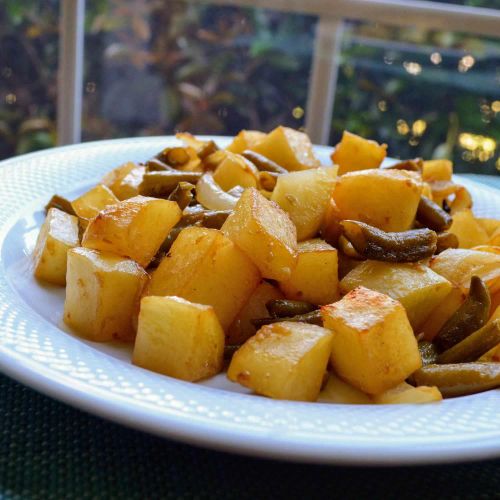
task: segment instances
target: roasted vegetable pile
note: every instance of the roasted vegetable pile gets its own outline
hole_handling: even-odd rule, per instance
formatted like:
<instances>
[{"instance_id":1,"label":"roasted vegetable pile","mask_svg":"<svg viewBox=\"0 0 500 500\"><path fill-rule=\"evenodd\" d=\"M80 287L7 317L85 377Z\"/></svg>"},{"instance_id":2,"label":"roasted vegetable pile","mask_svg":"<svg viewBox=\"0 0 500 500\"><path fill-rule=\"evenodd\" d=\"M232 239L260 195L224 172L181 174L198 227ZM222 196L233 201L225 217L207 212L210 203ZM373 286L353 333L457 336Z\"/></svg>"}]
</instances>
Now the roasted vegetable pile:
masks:
<instances>
[{"instance_id":1,"label":"roasted vegetable pile","mask_svg":"<svg viewBox=\"0 0 500 500\"><path fill-rule=\"evenodd\" d=\"M224 150L212 141L202 141L186 133L178 134L179 146L166 148L142 164L126 163L109 172L97 186L71 202L58 194L50 200L33 256L35 277L43 281L66 287L64 322L80 335L90 340L134 342L132 363L160 373L193 382L226 370L229 379L269 398L355 404L425 403L500 387L500 221L474 217L469 192L453 181L450 161L412 159L382 167L387 147L346 132L331 156L331 165L321 165L306 134L281 126L270 132L241 131Z\"/></svg>"}]
</instances>

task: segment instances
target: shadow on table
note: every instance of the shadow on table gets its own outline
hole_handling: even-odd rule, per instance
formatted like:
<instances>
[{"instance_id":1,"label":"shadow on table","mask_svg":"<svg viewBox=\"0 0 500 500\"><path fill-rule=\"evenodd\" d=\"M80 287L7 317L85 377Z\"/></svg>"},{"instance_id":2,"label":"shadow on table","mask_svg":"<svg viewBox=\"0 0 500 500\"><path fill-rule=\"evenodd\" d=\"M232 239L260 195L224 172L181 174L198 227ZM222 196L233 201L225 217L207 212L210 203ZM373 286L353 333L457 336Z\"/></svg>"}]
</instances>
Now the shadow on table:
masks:
<instances>
[{"instance_id":1,"label":"shadow on table","mask_svg":"<svg viewBox=\"0 0 500 500\"><path fill-rule=\"evenodd\" d=\"M500 498L500 461L445 466L386 468L355 468L291 464L242 457L190 447L154 437L113 424L58 403L0 375L0 498L44 499L55 498L197 498L236 499L293 498L383 499L438 498Z\"/></svg>"}]
</instances>

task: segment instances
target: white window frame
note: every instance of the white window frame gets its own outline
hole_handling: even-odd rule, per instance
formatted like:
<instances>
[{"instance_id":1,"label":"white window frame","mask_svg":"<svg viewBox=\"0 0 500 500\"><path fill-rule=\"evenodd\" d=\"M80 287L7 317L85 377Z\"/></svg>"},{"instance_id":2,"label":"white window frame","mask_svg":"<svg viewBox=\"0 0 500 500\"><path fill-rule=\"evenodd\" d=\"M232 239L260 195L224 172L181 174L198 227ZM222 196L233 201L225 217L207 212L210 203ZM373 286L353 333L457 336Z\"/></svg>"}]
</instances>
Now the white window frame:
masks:
<instances>
[{"instance_id":1,"label":"white window frame","mask_svg":"<svg viewBox=\"0 0 500 500\"><path fill-rule=\"evenodd\" d=\"M306 110L306 128L314 143L327 144L330 135L342 35L345 19L378 22L401 27L414 26L434 30L454 31L485 36L500 37L500 10L439 3L431 1L403 0L211 0L190 0L213 4L262 8L287 12L292 12L318 16L311 73L309 83ZM57 114L58 143L62 145L81 142L84 42L85 0L61 0L59 70Z\"/></svg>"}]
</instances>

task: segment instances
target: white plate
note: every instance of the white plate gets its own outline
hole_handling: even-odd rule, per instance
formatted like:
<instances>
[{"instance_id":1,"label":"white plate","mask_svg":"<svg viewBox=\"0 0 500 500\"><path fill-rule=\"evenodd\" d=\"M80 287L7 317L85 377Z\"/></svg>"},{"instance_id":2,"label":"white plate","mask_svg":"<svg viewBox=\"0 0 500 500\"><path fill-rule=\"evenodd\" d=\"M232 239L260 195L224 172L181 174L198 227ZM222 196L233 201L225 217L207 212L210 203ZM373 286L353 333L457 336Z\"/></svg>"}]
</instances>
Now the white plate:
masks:
<instances>
[{"instance_id":1,"label":"white plate","mask_svg":"<svg viewBox=\"0 0 500 500\"><path fill-rule=\"evenodd\" d=\"M202 384L185 383L131 366L129 348L83 341L68 332L61 323L63 289L39 285L32 279L29 256L43 217L42 208L53 192L73 197L93 185L103 173L128 160L143 161L175 140L170 137L105 141L60 148L18 157L0 164L0 367L6 374L50 396L90 412L141 430L207 447L259 456L311 462L351 464L409 464L459 461L500 456L500 390L445 401L439 404L378 406L333 405L277 401L246 394L222 375ZM497 191L460 179L470 190L476 202L476 213L483 216L500 216L500 200ZM328 148L318 148L318 153L327 162ZM216 138L220 145L226 144L222 138Z\"/></svg>"}]
</instances>

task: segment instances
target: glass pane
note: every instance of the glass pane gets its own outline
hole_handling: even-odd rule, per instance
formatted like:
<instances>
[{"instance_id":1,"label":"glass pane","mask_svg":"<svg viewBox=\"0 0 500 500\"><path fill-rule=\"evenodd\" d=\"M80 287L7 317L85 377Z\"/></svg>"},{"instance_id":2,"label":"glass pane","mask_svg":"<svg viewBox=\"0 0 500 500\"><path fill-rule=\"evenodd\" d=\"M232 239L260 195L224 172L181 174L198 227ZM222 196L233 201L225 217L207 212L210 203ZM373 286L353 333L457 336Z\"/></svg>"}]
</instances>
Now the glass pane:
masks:
<instances>
[{"instance_id":1,"label":"glass pane","mask_svg":"<svg viewBox=\"0 0 500 500\"><path fill-rule=\"evenodd\" d=\"M500 38L489 39L449 32L432 32L419 29L397 28L378 25L354 23L350 25L345 36L333 120L332 143L336 143L344 129L387 143L391 154L401 157L448 157L454 159L456 172L498 173L500 162L498 152L500 148Z\"/></svg>"},{"instance_id":2,"label":"glass pane","mask_svg":"<svg viewBox=\"0 0 500 500\"><path fill-rule=\"evenodd\" d=\"M187 2L130 0L110 2L87 0L84 114L83 130L84 139L173 133L178 130L188 130L194 133L233 134L244 128L268 130L281 123L295 127L302 127L316 18L255 9L220 7Z\"/></svg>"},{"instance_id":3,"label":"glass pane","mask_svg":"<svg viewBox=\"0 0 500 500\"><path fill-rule=\"evenodd\" d=\"M59 2L55 0L46 0L42 2L35 0L3 0L0 4L0 158L5 158L10 156L48 147L55 145L56 84L57 80L58 28Z\"/></svg>"}]
</instances>

